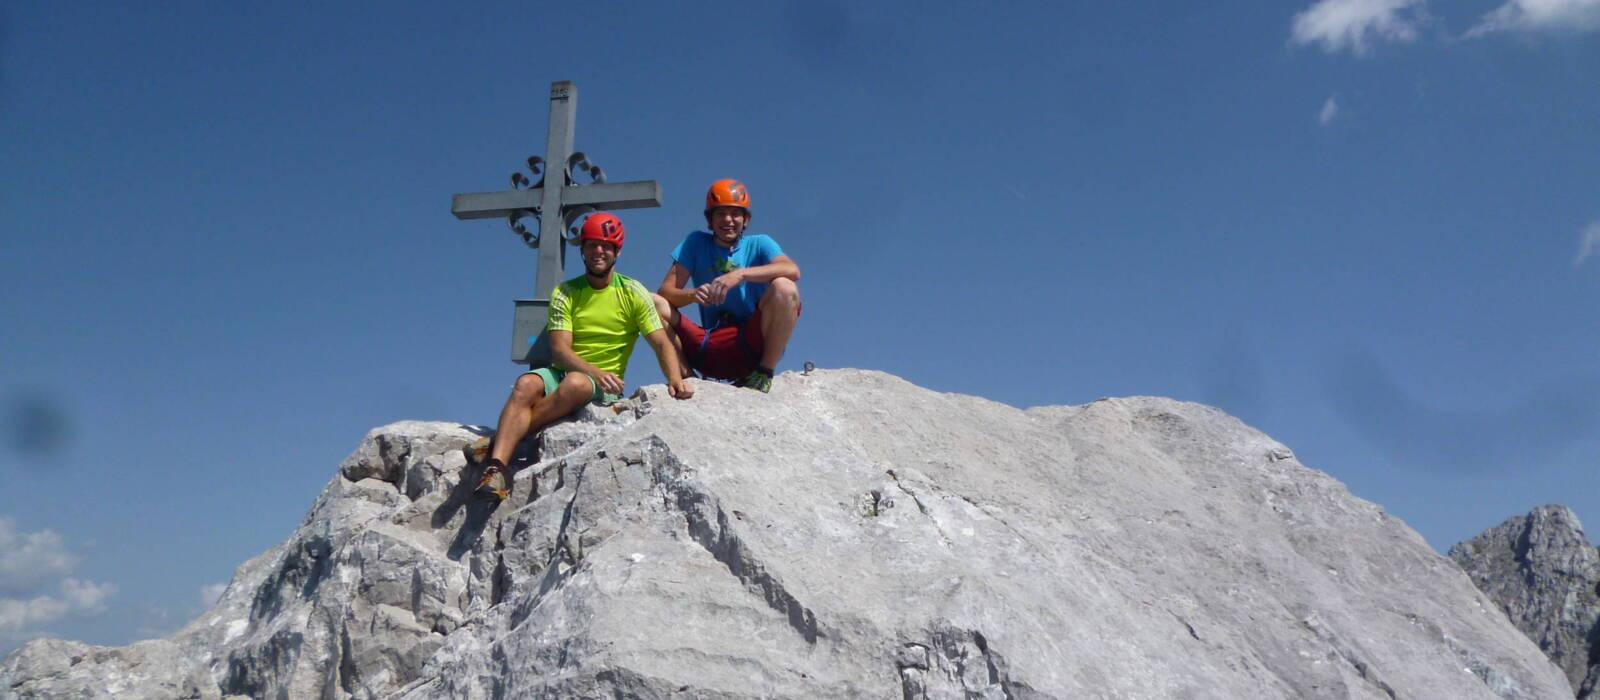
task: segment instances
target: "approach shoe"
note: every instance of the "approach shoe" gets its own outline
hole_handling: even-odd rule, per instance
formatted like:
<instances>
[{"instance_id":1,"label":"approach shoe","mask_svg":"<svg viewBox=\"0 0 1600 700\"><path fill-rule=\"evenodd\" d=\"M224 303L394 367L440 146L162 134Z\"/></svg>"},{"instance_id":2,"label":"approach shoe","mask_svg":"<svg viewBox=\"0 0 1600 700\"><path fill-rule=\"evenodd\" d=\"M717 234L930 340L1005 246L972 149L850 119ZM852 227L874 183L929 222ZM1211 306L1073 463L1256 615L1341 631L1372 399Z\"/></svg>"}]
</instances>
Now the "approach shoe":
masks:
<instances>
[{"instance_id":1,"label":"approach shoe","mask_svg":"<svg viewBox=\"0 0 1600 700\"><path fill-rule=\"evenodd\" d=\"M772 381L772 375L758 368L741 380L736 383L736 386L753 389L766 393L770 392Z\"/></svg>"},{"instance_id":2,"label":"approach shoe","mask_svg":"<svg viewBox=\"0 0 1600 700\"><path fill-rule=\"evenodd\" d=\"M474 494L483 499L505 500L509 495L505 470L505 466L497 460L490 460L484 468L481 478Z\"/></svg>"}]
</instances>

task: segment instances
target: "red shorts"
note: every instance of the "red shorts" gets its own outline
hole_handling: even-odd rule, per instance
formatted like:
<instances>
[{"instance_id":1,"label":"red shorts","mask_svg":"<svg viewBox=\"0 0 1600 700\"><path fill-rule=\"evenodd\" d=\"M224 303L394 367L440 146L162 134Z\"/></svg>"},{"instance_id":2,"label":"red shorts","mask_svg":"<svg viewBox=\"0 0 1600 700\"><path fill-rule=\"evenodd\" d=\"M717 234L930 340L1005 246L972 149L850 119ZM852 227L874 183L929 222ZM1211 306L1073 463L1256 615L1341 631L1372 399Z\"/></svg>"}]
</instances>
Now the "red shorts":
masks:
<instances>
[{"instance_id":1,"label":"red shorts","mask_svg":"<svg viewBox=\"0 0 1600 700\"><path fill-rule=\"evenodd\" d=\"M722 325L711 331L707 340L707 331L680 312L675 328L692 368L705 377L733 381L743 379L757 368L764 346L761 324L762 313L759 309L741 324Z\"/></svg>"}]
</instances>

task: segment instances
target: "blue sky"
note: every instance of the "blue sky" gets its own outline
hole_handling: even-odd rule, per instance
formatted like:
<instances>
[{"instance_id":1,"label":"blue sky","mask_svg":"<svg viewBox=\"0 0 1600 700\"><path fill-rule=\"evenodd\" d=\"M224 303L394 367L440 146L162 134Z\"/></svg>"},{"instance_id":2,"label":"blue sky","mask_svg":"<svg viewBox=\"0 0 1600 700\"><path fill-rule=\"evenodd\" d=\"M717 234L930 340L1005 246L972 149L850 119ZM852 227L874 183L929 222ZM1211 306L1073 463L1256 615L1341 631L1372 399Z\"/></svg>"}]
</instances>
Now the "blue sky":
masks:
<instances>
[{"instance_id":1,"label":"blue sky","mask_svg":"<svg viewBox=\"0 0 1600 700\"><path fill-rule=\"evenodd\" d=\"M663 208L621 212L630 233L618 270L657 285L672 245L697 226L705 186L721 176L743 179L754 194L754 231L773 235L802 267L805 315L782 367L873 367L937 390L975 394L1022 407L1149 393L1217 405L1290 445L1300 457L1411 524L1439 549L1546 502L1600 518L1600 128L1600 0L1301 0L1296 3L755 3L697 8L605 2L560 4L24 3L0 9L0 428L0 651L41 633L112 644L170 632L199 610L238 564L284 538L367 429L402 418L492 423L517 368L507 361L511 299L530 294L535 258L500 222L454 220L450 194L501 189L526 156L542 152L550 82L571 79L578 87L577 143L615 180L657 179L666 193ZM661 381L647 350L638 351L629 385Z\"/></svg>"}]
</instances>

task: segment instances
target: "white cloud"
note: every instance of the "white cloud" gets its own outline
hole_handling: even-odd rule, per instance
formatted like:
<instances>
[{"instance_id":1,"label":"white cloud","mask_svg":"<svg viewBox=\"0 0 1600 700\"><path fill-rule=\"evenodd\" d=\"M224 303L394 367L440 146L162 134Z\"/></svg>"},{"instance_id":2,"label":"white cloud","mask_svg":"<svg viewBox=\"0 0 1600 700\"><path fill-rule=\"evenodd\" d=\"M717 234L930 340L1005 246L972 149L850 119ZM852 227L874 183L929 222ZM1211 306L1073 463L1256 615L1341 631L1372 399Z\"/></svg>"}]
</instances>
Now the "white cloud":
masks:
<instances>
[{"instance_id":1,"label":"white cloud","mask_svg":"<svg viewBox=\"0 0 1600 700\"><path fill-rule=\"evenodd\" d=\"M70 576L78 561L61 536L49 530L30 533L19 532L11 520L0 516L0 638L25 636L34 633L36 628L70 615L99 613L104 610L104 603L116 590L114 585L83 580Z\"/></svg>"},{"instance_id":2,"label":"white cloud","mask_svg":"<svg viewBox=\"0 0 1600 700\"><path fill-rule=\"evenodd\" d=\"M1371 40L1410 41L1416 37L1416 24L1419 20L1420 7L1424 0L1319 0L1310 7L1296 15L1293 21L1291 39L1296 45L1320 44L1325 51L1332 53L1347 49L1358 55L1365 54Z\"/></svg>"},{"instance_id":3,"label":"white cloud","mask_svg":"<svg viewBox=\"0 0 1600 700\"><path fill-rule=\"evenodd\" d=\"M227 583L216 583L202 586L199 592L200 605L202 609L207 609L216 604L227 587Z\"/></svg>"},{"instance_id":4,"label":"white cloud","mask_svg":"<svg viewBox=\"0 0 1600 700\"><path fill-rule=\"evenodd\" d=\"M108 583L98 584L73 578L66 578L61 583L61 595L65 602L74 610L83 611L98 612L104 609L103 602L116 592L116 586Z\"/></svg>"},{"instance_id":5,"label":"white cloud","mask_svg":"<svg viewBox=\"0 0 1600 700\"><path fill-rule=\"evenodd\" d=\"M1467 32L1468 38L1502 31L1586 31L1600 29L1600 0L1508 0L1505 4L1484 16L1477 25Z\"/></svg>"},{"instance_id":6,"label":"white cloud","mask_svg":"<svg viewBox=\"0 0 1600 700\"><path fill-rule=\"evenodd\" d=\"M1337 95L1333 95L1328 98L1319 113L1318 118L1318 122L1323 126L1328 126L1338 117L1340 110L1337 100Z\"/></svg>"},{"instance_id":7,"label":"white cloud","mask_svg":"<svg viewBox=\"0 0 1600 700\"><path fill-rule=\"evenodd\" d=\"M58 594L37 596L27 600L7 598L0 598L0 633L16 634L37 626L47 624L70 614L97 613L104 610L104 601L116 592L113 584L99 584L67 577L60 582Z\"/></svg>"},{"instance_id":8,"label":"white cloud","mask_svg":"<svg viewBox=\"0 0 1600 700\"><path fill-rule=\"evenodd\" d=\"M1575 267L1581 264L1590 256L1600 254L1600 220L1595 220L1579 235L1579 248L1574 263Z\"/></svg>"},{"instance_id":9,"label":"white cloud","mask_svg":"<svg viewBox=\"0 0 1600 700\"><path fill-rule=\"evenodd\" d=\"M67 548L59 535L49 530L32 533L19 533L9 519L0 517L0 596L24 595L35 590L42 584L63 577L71 572L77 560Z\"/></svg>"}]
</instances>

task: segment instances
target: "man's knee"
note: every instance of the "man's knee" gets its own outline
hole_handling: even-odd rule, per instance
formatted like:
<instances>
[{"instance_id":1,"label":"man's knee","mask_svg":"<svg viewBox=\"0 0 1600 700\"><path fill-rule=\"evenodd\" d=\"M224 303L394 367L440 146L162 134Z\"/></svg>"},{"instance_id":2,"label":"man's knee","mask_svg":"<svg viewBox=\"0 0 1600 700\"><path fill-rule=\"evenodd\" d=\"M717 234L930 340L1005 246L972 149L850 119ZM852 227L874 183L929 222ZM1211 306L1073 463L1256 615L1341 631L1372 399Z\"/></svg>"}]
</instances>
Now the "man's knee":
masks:
<instances>
[{"instance_id":1,"label":"man's knee","mask_svg":"<svg viewBox=\"0 0 1600 700\"><path fill-rule=\"evenodd\" d=\"M775 303L784 308L798 308L800 301L800 297L797 283L787 278L780 277L771 281L763 295L762 305L766 306Z\"/></svg>"},{"instance_id":2,"label":"man's knee","mask_svg":"<svg viewBox=\"0 0 1600 700\"><path fill-rule=\"evenodd\" d=\"M545 395L544 378L536 374L528 373L518 377L514 384L511 400L514 403L526 406L533 404Z\"/></svg>"},{"instance_id":3,"label":"man's knee","mask_svg":"<svg viewBox=\"0 0 1600 700\"><path fill-rule=\"evenodd\" d=\"M668 328L672 328L673 317L676 312L665 298L658 294L652 293L651 297L658 315L662 321Z\"/></svg>"},{"instance_id":4,"label":"man's knee","mask_svg":"<svg viewBox=\"0 0 1600 700\"><path fill-rule=\"evenodd\" d=\"M563 377L556 391L566 399L587 398L593 394L595 385L590 377L582 372L570 371Z\"/></svg>"}]
</instances>

